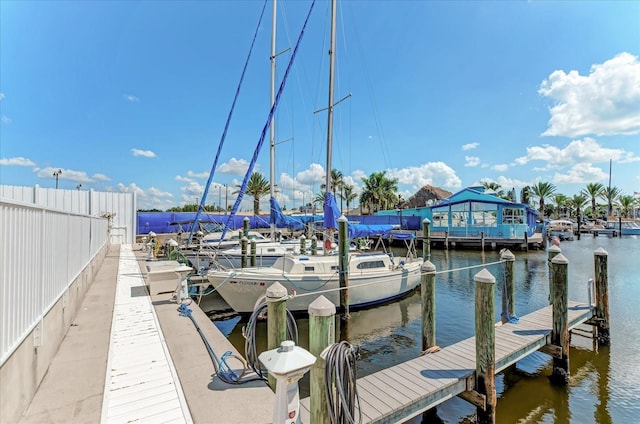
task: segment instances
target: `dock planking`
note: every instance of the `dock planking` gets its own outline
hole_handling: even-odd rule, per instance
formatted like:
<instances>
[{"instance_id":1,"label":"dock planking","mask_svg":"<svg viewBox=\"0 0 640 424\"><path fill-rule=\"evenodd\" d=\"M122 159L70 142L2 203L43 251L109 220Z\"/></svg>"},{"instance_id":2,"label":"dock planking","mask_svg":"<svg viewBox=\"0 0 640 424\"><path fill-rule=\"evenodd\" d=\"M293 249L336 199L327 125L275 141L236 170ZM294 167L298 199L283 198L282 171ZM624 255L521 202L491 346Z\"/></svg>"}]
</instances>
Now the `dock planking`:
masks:
<instances>
[{"instance_id":1,"label":"dock planking","mask_svg":"<svg viewBox=\"0 0 640 424\"><path fill-rule=\"evenodd\" d=\"M393 423L402 422L418 415L427 410L472 388L475 371L475 336L445 347L437 352L418 357L357 379L357 387L364 423ZM530 354L542 348L550 342L552 319L552 306L548 306L519 318L519 323L497 324L495 330L495 369L496 375ZM593 317L594 306L570 301L568 305L568 326L572 329ZM301 400L301 417L303 422L310 422L309 397Z\"/></svg>"}]
</instances>

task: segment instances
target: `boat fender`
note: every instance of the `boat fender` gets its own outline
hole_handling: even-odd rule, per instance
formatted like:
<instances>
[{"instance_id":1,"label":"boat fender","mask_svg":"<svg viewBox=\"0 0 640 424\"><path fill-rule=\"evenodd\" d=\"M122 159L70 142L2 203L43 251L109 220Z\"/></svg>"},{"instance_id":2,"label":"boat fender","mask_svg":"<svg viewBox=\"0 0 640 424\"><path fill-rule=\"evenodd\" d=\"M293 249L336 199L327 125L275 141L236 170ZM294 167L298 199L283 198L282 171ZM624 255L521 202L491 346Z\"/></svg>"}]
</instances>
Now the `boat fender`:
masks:
<instances>
[{"instance_id":1,"label":"boat fender","mask_svg":"<svg viewBox=\"0 0 640 424\"><path fill-rule=\"evenodd\" d=\"M332 244L330 239L326 239L324 242L324 246L325 250L330 251L332 247Z\"/></svg>"}]
</instances>

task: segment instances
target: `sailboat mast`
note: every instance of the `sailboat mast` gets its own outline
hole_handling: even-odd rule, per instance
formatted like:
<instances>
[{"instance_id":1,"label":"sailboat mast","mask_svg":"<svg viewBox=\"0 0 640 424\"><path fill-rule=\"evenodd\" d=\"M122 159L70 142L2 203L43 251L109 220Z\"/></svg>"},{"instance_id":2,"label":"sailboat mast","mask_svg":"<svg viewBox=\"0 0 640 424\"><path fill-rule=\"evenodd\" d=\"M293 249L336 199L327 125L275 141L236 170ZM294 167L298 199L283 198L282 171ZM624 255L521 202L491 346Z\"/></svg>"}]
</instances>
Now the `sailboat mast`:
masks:
<instances>
[{"instance_id":1,"label":"sailboat mast","mask_svg":"<svg viewBox=\"0 0 640 424\"><path fill-rule=\"evenodd\" d=\"M329 86L328 109L327 142L326 173L326 180L325 184L327 193L332 192L331 181L332 159L332 147L333 125L334 90L334 80L335 58L336 34L336 0L332 0L331 13L331 34L329 56Z\"/></svg>"},{"instance_id":2,"label":"sailboat mast","mask_svg":"<svg viewBox=\"0 0 640 424\"><path fill-rule=\"evenodd\" d=\"M276 0L273 0L272 5L272 27L271 50L270 60L271 62L271 74L270 97L270 106L272 109L275 101L275 85L276 63ZM272 115L270 126L270 193L271 197L275 197L275 119ZM272 242L275 241L275 222L270 222L270 237Z\"/></svg>"}]
</instances>

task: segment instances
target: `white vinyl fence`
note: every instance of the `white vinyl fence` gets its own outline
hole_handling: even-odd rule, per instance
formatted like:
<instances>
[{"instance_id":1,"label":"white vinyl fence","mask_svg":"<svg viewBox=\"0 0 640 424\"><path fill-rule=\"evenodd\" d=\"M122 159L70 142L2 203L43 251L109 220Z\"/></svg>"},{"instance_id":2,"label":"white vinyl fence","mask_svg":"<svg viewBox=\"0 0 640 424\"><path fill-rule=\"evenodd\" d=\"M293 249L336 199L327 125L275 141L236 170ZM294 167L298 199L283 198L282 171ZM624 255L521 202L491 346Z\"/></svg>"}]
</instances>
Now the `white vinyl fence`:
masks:
<instances>
[{"instance_id":1,"label":"white vinyl fence","mask_svg":"<svg viewBox=\"0 0 640 424\"><path fill-rule=\"evenodd\" d=\"M74 280L108 241L108 220L99 216L91 216L81 213L66 212L5 198L0 199L0 366L38 324L51 308L60 298Z\"/></svg>"}]
</instances>

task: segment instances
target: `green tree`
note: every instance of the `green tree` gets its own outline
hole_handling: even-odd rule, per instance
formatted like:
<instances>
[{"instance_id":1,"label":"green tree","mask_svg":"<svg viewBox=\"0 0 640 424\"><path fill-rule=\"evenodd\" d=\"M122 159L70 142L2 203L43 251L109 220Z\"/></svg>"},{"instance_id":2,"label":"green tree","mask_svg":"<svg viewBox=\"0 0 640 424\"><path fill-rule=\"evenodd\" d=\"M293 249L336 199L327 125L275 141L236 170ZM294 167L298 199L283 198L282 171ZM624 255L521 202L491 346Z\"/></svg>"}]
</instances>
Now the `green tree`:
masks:
<instances>
[{"instance_id":1,"label":"green tree","mask_svg":"<svg viewBox=\"0 0 640 424\"><path fill-rule=\"evenodd\" d=\"M556 187L552 183L544 182L539 182L532 187L532 194L539 198L539 210L543 217L545 216L545 207L544 209L545 199L549 198L555 193Z\"/></svg>"},{"instance_id":2,"label":"green tree","mask_svg":"<svg viewBox=\"0 0 640 424\"><path fill-rule=\"evenodd\" d=\"M482 187L484 188L485 192L489 191L493 191L494 192L496 197L504 198L505 195L504 190L503 191L501 185L496 182L489 181L485 181L484 183L483 181Z\"/></svg>"},{"instance_id":3,"label":"green tree","mask_svg":"<svg viewBox=\"0 0 640 424\"><path fill-rule=\"evenodd\" d=\"M343 191L340 198L346 201L347 208L347 212L349 211L351 202L357 198L358 197L356 193L354 191L354 185L344 184L343 189Z\"/></svg>"},{"instance_id":4,"label":"green tree","mask_svg":"<svg viewBox=\"0 0 640 424\"><path fill-rule=\"evenodd\" d=\"M527 186L526 186L521 189L520 196L520 203L529 205L530 203L530 198L532 193L531 191L531 187Z\"/></svg>"},{"instance_id":5,"label":"green tree","mask_svg":"<svg viewBox=\"0 0 640 424\"><path fill-rule=\"evenodd\" d=\"M627 218L629 217L630 213L638 203L638 199L634 199L634 197L630 195L620 195L618 198L620 209L621 216Z\"/></svg>"},{"instance_id":6,"label":"green tree","mask_svg":"<svg viewBox=\"0 0 640 424\"><path fill-rule=\"evenodd\" d=\"M576 208L576 216L575 214L576 221L580 222L582 217L581 216L581 211L584 207L587 204L588 200L587 196L582 193L574 195L569 200L572 206Z\"/></svg>"},{"instance_id":7,"label":"green tree","mask_svg":"<svg viewBox=\"0 0 640 424\"><path fill-rule=\"evenodd\" d=\"M607 201L607 215L610 216L613 210L613 204L621 193L620 189L616 187L607 187L602 189L601 198Z\"/></svg>"},{"instance_id":8,"label":"green tree","mask_svg":"<svg viewBox=\"0 0 640 424\"><path fill-rule=\"evenodd\" d=\"M597 213L596 198L600 197L605 187L600 183L590 183L580 192L586 196L586 197L591 199L591 218L594 219L597 217Z\"/></svg>"},{"instance_id":9,"label":"green tree","mask_svg":"<svg viewBox=\"0 0 640 424\"><path fill-rule=\"evenodd\" d=\"M261 173L257 172L253 172L247 184L246 194L253 196L253 209L254 215L259 215L260 211L260 198L265 195L270 193L270 183ZM240 190L236 190L233 194L238 194ZM237 188L241 188L241 185L236 185Z\"/></svg>"},{"instance_id":10,"label":"green tree","mask_svg":"<svg viewBox=\"0 0 640 424\"><path fill-rule=\"evenodd\" d=\"M562 194L556 194L553 198L553 203L555 204L556 212L556 218L559 219L562 208L565 206L568 199L566 195Z\"/></svg>"},{"instance_id":11,"label":"green tree","mask_svg":"<svg viewBox=\"0 0 640 424\"><path fill-rule=\"evenodd\" d=\"M360 196L360 202L362 205L366 205L370 212L374 212L380 210L380 208L386 209L390 205L395 205L398 201L398 197L397 193L398 187L398 180L386 177L386 171L374 172L367 178L362 178L364 185L363 191Z\"/></svg>"}]
</instances>

